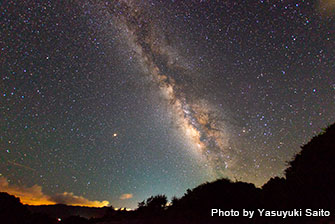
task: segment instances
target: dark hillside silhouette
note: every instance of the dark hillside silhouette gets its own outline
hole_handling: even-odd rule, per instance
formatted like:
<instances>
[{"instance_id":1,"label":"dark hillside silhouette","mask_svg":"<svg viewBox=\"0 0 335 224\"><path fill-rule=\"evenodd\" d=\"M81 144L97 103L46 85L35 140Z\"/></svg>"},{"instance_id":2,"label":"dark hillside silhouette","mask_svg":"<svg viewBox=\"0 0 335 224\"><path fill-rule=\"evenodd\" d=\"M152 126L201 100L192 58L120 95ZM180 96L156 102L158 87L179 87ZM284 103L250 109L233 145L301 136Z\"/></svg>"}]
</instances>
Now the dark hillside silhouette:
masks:
<instances>
[{"instance_id":1,"label":"dark hillside silhouette","mask_svg":"<svg viewBox=\"0 0 335 224\"><path fill-rule=\"evenodd\" d=\"M210 213L210 209L214 208L229 209L249 208L250 209L257 208L259 205L260 189L256 188L253 184L241 182L232 182L227 179L221 179L210 183L206 183L201 185L197 187L192 190L187 190L187 193L183 197L179 199L175 199L172 205L169 210L175 214L179 211L183 212L178 215L184 216L186 212L190 217L194 216L198 217L199 216L207 217Z\"/></svg>"},{"instance_id":2,"label":"dark hillside silhouette","mask_svg":"<svg viewBox=\"0 0 335 224\"><path fill-rule=\"evenodd\" d=\"M0 220L5 220L9 223L24 223L27 218L30 214L28 210L25 206L20 203L20 199L18 198L3 192L0 192Z\"/></svg>"},{"instance_id":3,"label":"dark hillside silhouette","mask_svg":"<svg viewBox=\"0 0 335 224\"><path fill-rule=\"evenodd\" d=\"M292 198L298 198L296 205L302 207L308 205L317 208L323 207L330 208L335 208L335 129L335 124L329 127L322 133L315 137L307 144L302 147L302 151L297 155L293 161L289 163L290 167L285 171L286 175L287 184L290 189L292 189Z\"/></svg>"},{"instance_id":4,"label":"dark hillside silhouette","mask_svg":"<svg viewBox=\"0 0 335 224\"><path fill-rule=\"evenodd\" d=\"M266 204L270 207L313 208L320 208L335 209L335 196L334 192L335 188L335 124L333 124L320 134L312 139L311 141L302 147L302 151L296 155L293 161L289 162L289 166L285 171L286 179L277 177L270 180L262 187L265 197L269 200Z\"/></svg>"},{"instance_id":5,"label":"dark hillside silhouette","mask_svg":"<svg viewBox=\"0 0 335 224\"><path fill-rule=\"evenodd\" d=\"M76 216L80 215L82 217L87 218L96 217L94 218L99 218L103 217L109 208L109 207L98 208L90 207L76 206L72 206L61 204L57 204L55 205L51 205L31 206L27 206L28 209L33 213L44 213L51 217L56 219L60 218L64 219L71 216Z\"/></svg>"},{"instance_id":6,"label":"dark hillside silhouette","mask_svg":"<svg viewBox=\"0 0 335 224\"><path fill-rule=\"evenodd\" d=\"M0 192L0 223L9 224L47 224L45 223L51 224L56 223L56 220L51 218L44 214L39 213L35 213L33 214L29 211L27 207L21 203L19 198L13 196L3 192Z\"/></svg>"},{"instance_id":7,"label":"dark hillside silhouette","mask_svg":"<svg viewBox=\"0 0 335 224\"><path fill-rule=\"evenodd\" d=\"M186 194L182 197L180 199L174 198L172 205L167 212L169 218L179 220L179 223L221 223L223 219L227 222L228 221L233 223L237 221L242 222L250 221L235 217L229 218L221 218L223 217L216 218L210 217L211 209L215 208L219 208L223 210L229 210L233 209L238 210L242 208L253 210L259 207L260 189L256 188L253 184L241 182L233 182L227 179L221 179L210 183L205 183L191 190L187 190Z\"/></svg>"},{"instance_id":8,"label":"dark hillside silhouette","mask_svg":"<svg viewBox=\"0 0 335 224\"><path fill-rule=\"evenodd\" d=\"M296 218L292 220L288 219L285 223L320 223L321 221L327 223L334 222L335 196L335 123L326 129L308 143L302 147L302 151L296 155L292 162L288 163L289 167L285 171L285 178L276 177L271 179L260 189L256 188L251 184L239 182L234 183L225 179L218 180L214 182L201 185L192 190L188 190L186 194L180 199L174 198L172 206L168 210L170 217L188 217L194 221L201 223L215 222L215 219L210 217L210 209L214 208L229 209L233 208L238 209L250 209L265 208L277 210L284 210L306 208L323 209L332 211L332 218ZM281 222L284 220L271 218L273 223ZM262 223L263 219L257 218L254 223ZM239 222L243 222L246 220L238 219L231 219ZM220 218L221 221L225 220L229 222L230 218ZM206 218L206 221L199 221L199 218Z\"/></svg>"}]
</instances>

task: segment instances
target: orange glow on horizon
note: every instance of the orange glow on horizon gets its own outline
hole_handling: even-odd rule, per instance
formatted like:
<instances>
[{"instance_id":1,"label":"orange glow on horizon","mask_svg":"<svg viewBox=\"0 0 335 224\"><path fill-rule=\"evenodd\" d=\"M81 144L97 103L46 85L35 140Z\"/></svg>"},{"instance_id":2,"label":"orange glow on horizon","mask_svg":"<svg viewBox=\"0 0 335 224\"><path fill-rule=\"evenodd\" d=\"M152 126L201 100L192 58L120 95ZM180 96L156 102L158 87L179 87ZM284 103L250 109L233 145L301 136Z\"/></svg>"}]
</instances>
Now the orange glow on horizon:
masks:
<instances>
[{"instance_id":1,"label":"orange glow on horizon","mask_svg":"<svg viewBox=\"0 0 335 224\"><path fill-rule=\"evenodd\" d=\"M91 201L81 196L77 196L72 193L65 192L61 193L51 196L44 194L41 186L37 185L33 185L32 187L21 186L10 184L5 177L0 176L0 192L6 192L9 194L19 198L22 204L31 205L46 205L63 204L75 206L96 207L102 207L110 205L108 201Z\"/></svg>"}]
</instances>

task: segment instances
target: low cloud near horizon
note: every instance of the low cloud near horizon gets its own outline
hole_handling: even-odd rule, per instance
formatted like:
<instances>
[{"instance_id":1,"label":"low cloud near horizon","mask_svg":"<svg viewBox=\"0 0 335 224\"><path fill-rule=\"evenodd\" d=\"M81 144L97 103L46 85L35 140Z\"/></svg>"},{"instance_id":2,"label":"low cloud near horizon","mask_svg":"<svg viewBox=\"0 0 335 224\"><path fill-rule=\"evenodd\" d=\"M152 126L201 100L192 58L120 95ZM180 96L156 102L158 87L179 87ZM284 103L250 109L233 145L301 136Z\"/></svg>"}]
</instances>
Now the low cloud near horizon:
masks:
<instances>
[{"instance_id":1,"label":"low cloud near horizon","mask_svg":"<svg viewBox=\"0 0 335 224\"><path fill-rule=\"evenodd\" d=\"M91 201L81 196L77 196L70 192L66 192L57 194L52 196L45 195L42 191L42 187L36 184L31 187L13 185L13 184L10 185L8 181L5 177L0 177L0 192L6 192L10 194L20 198L21 203L31 205L47 205L58 204L62 203L63 204L76 206L99 207L109 206L109 201Z\"/></svg>"},{"instance_id":2,"label":"low cloud near horizon","mask_svg":"<svg viewBox=\"0 0 335 224\"><path fill-rule=\"evenodd\" d=\"M131 199L133 196L133 194L127 193L126 194L122 194L120 197L121 200Z\"/></svg>"}]
</instances>

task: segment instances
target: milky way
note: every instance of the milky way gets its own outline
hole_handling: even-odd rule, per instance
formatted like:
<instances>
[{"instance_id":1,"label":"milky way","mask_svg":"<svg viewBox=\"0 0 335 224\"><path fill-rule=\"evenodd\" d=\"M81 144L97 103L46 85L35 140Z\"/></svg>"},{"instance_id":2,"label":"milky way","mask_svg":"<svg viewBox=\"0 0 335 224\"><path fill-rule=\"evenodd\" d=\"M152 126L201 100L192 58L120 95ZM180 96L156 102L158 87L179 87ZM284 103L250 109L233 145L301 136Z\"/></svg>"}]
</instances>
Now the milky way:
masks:
<instances>
[{"instance_id":1,"label":"milky way","mask_svg":"<svg viewBox=\"0 0 335 224\"><path fill-rule=\"evenodd\" d=\"M273 176L282 176L286 165L308 140L334 121L335 107L335 75L334 4L331 0L281 1L178 1L173 0L121 1L48 1L42 2L28 1L7 1L1 5L0 78L0 126L0 189L19 195L28 203L63 203L102 206L109 203L116 207L125 206L136 208L137 202L156 194L165 194L169 197L183 195L188 188L222 177L249 182L261 186Z\"/></svg>"},{"instance_id":2,"label":"milky way","mask_svg":"<svg viewBox=\"0 0 335 224\"><path fill-rule=\"evenodd\" d=\"M220 112L211 106L210 103L195 94L190 88L185 88L186 83L181 79L177 80L173 77L187 75L194 75L192 69L188 64L184 62L183 56L178 55L178 51L171 46L165 41L164 32L150 19L146 10L137 3L133 1L121 1L117 3L110 3L106 4L111 13L117 14L114 18L123 30L124 35L128 42L129 47L134 50L143 70L150 76L150 80L157 85L162 93L162 96L169 105L178 128L181 133L185 136L185 140L189 141L191 150L195 154L199 161L210 167L215 178L222 176L222 172L233 164L233 157L231 147L228 149L228 140L229 136L223 122L220 122ZM163 71L162 67L167 71Z\"/></svg>"}]
</instances>

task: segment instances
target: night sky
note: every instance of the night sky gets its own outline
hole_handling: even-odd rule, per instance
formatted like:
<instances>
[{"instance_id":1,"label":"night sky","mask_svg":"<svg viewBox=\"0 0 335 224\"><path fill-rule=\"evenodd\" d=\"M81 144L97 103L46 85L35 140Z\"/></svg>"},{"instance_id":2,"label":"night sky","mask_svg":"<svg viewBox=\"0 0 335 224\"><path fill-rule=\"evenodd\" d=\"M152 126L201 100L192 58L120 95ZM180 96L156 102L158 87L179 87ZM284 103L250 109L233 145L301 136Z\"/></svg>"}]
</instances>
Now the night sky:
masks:
<instances>
[{"instance_id":1,"label":"night sky","mask_svg":"<svg viewBox=\"0 0 335 224\"><path fill-rule=\"evenodd\" d=\"M21 201L31 204L43 204L62 203L95 206L109 205L135 208L139 202L153 195L182 196L188 188L223 177L253 183L259 187L272 177L282 175L287 163L310 138L335 121L335 40L334 1L218 1L138 0L102 1L27 1L1 1L0 76L0 189L21 197Z\"/></svg>"}]
</instances>

